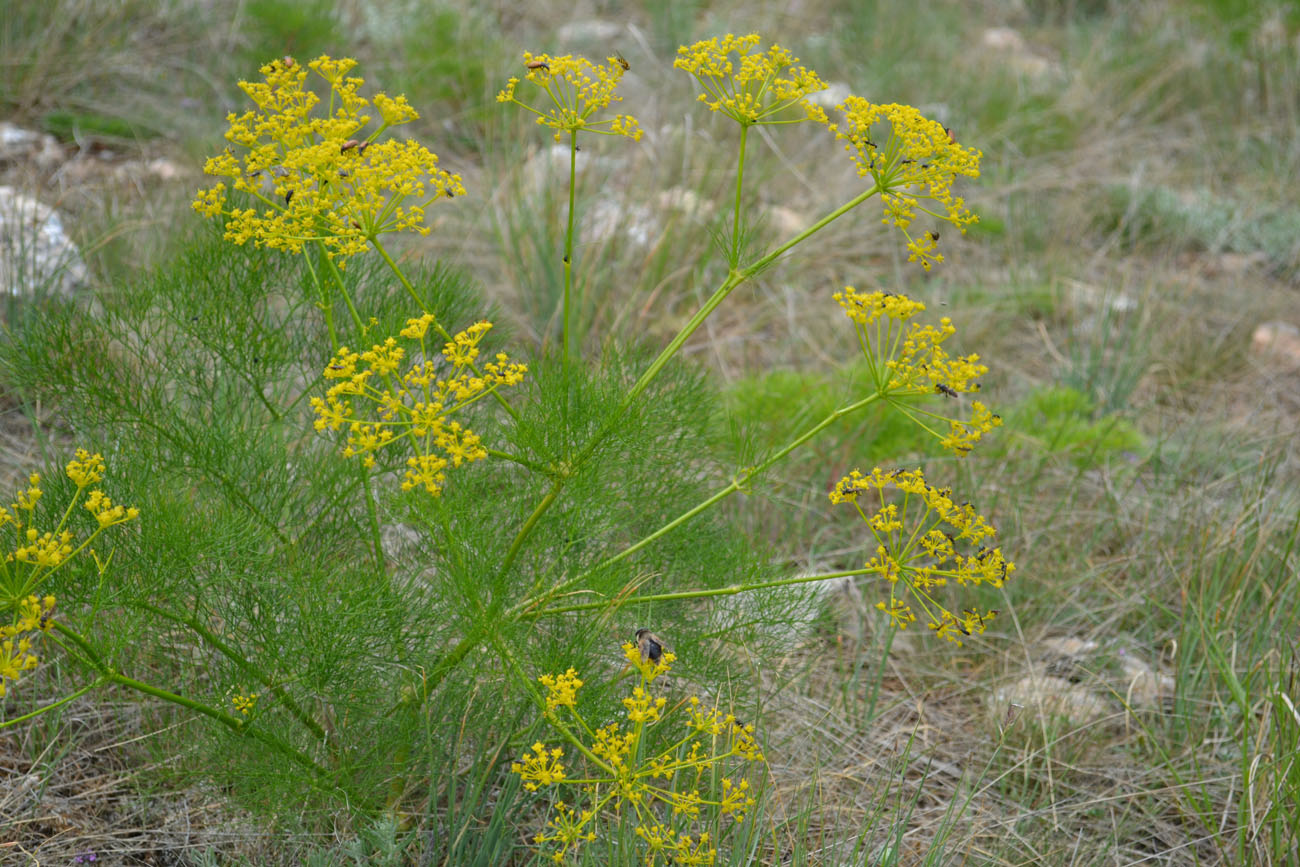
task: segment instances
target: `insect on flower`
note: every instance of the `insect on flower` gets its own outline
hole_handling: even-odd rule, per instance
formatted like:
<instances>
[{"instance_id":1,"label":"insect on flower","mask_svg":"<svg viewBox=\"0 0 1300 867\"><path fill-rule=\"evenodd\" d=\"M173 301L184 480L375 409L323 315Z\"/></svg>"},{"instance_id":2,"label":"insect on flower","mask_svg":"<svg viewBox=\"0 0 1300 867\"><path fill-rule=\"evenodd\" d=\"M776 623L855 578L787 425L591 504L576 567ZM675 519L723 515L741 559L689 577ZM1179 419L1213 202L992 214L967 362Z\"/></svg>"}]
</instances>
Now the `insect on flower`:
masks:
<instances>
[{"instance_id":1,"label":"insect on flower","mask_svg":"<svg viewBox=\"0 0 1300 867\"><path fill-rule=\"evenodd\" d=\"M956 140L955 135L952 129L945 126L944 130L948 138L949 144L956 144Z\"/></svg>"},{"instance_id":2,"label":"insect on flower","mask_svg":"<svg viewBox=\"0 0 1300 867\"><path fill-rule=\"evenodd\" d=\"M937 391L951 398L958 398L958 393L948 385L940 383L937 383L935 387Z\"/></svg>"},{"instance_id":3,"label":"insect on flower","mask_svg":"<svg viewBox=\"0 0 1300 867\"><path fill-rule=\"evenodd\" d=\"M358 147L360 143L356 139L351 139L344 142L341 146L340 153L346 153L347 151Z\"/></svg>"},{"instance_id":4,"label":"insect on flower","mask_svg":"<svg viewBox=\"0 0 1300 867\"><path fill-rule=\"evenodd\" d=\"M616 52L615 57L616 62L620 65L625 72L630 70L630 63L625 59L621 53Z\"/></svg>"},{"instance_id":5,"label":"insect on flower","mask_svg":"<svg viewBox=\"0 0 1300 867\"><path fill-rule=\"evenodd\" d=\"M636 631L637 646L643 663L658 663L662 657L664 650L664 642L647 628L641 628Z\"/></svg>"},{"instance_id":6,"label":"insect on flower","mask_svg":"<svg viewBox=\"0 0 1300 867\"><path fill-rule=\"evenodd\" d=\"M544 70L549 73L549 66L545 61L535 60L536 61L531 61L525 64L526 68L533 70L537 70L539 69Z\"/></svg>"}]
</instances>

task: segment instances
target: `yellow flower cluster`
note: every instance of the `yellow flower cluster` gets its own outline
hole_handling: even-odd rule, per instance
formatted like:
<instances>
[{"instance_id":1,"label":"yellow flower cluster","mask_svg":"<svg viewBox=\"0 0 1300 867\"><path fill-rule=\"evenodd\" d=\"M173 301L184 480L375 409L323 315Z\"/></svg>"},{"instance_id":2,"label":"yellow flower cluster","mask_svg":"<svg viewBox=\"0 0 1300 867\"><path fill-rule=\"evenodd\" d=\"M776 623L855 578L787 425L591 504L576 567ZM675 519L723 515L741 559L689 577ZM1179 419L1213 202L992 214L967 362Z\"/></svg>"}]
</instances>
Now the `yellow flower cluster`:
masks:
<instances>
[{"instance_id":1,"label":"yellow flower cluster","mask_svg":"<svg viewBox=\"0 0 1300 867\"><path fill-rule=\"evenodd\" d=\"M52 612L56 602L55 597L48 595L39 600L34 594L18 600L13 619L9 625L0 627L0 699L7 694L6 680L18 681L23 672L33 669L38 665L38 657L31 652L32 640L26 634L44 632L50 628Z\"/></svg>"},{"instance_id":2,"label":"yellow flower cluster","mask_svg":"<svg viewBox=\"0 0 1300 867\"><path fill-rule=\"evenodd\" d=\"M600 134L625 136L639 141L643 132L634 117L619 114L601 119L592 118L613 102L623 101L615 92L628 66L620 57L610 57L600 67L584 57L540 55L524 52L523 59L527 71L523 79L541 90L549 99L550 105L538 108L519 99L517 93L521 79L512 76L497 97L499 103L514 103L535 115L537 124L556 129L555 138L558 142L563 132L587 131Z\"/></svg>"},{"instance_id":3,"label":"yellow flower cluster","mask_svg":"<svg viewBox=\"0 0 1300 867\"><path fill-rule=\"evenodd\" d=\"M33 637L50 629L55 596L38 597L35 592L53 573L87 547L105 529L139 518L139 509L114 504L101 490L89 488L102 480L105 468L103 456L78 449L73 460L66 465L66 473L77 489L72 501L63 511L56 528L42 532L37 526L37 510L44 495L39 474L31 474L26 488L19 490L9 507L0 506L0 529L13 528L9 551L0 562L0 612L10 612L9 624L0 626L0 698L6 694L6 681L17 681L21 673L35 668L39 658L32 652ZM90 536L79 543L67 525L78 501L84 495L84 507L95 517L97 526Z\"/></svg>"},{"instance_id":4,"label":"yellow flower cluster","mask_svg":"<svg viewBox=\"0 0 1300 867\"><path fill-rule=\"evenodd\" d=\"M548 674L540 676L538 680L548 688L547 707L551 710L563 706L574 707L576 700L576 692L583 684L576 671L570 667L564 674L557 676Z\"/></svg>"},{"instance_id":5,"label":"yellow flower cluster","mask_svg":"<svg viewBox=\"0 0 1300 867\"><path fill-rule=\"evenodd\" d=\"M341 347L325 369L324 378L335 381L323 398L311 398L315 429L336 431L348 425L344 457L360 457L367 467L375 466L375 452L405 439L412 451L401 488L408 491L422 486L430 495L439 496L446 479L445 469L485 458L487 453L476 434L450 418L498 388L520 383L528 368L500 353L480 371L475 362L479 355L479 344L492 325L482 321L455 335L442 349L443 364L431 359L426 347L426 334L436 318L431 314L408 320L400 336L419 345L412 364L403 371L407 352L392 336L363 353ZM358 401L373 407L373 416L361 420L355 416Z\"/></svg>"},{"instance_id":6,"label":"yellow flower cluster","mask_svg":"<svg viewBox=\"0 0 1300 867\"><path fill-rule=\"evenodd\" d=\"M940 395L948 399L979 390L977 379L989 371L976 354L950 357L942 344L957 332L948 317L941 318L938 327L908 321L926 309L923 303L899 294L877 291L862 293L850 286L833 296L854 323L860 347L877 390L917 423L936 436L944 447L961 457L969 453L982 436L1001 424L1001 419L978 401L972 402L972 417L968 422L899 402L898 398ZM947 435L934 430L921 419L921 415L948 422L950 428Z\"/></svg>"},{"instance_id":7,"label":"yellow flower cluster","mask_svg":"<svg viewBox=\"0 0 1300 867\"><path fill-rule=\"evenodd\" d=\"M372 117L362 112L372 103L357 93L364 80L348 76L356 61L323 56L307 64L329 87L328 105L306 87L308 70L288 57L261 67L262 82L239 82L257 108L242 114L228 114L227 140L242 151L242 158L228 150L207 160L205 173L226 179L198 193L192 207L206 217L226 216L226 239L240 245L247 243L298 253L307 243L318 242L343 267L348 257L365 251L370 240L386 233L410 229L426 235L425 209L436 200L465 194L460 177L437 168L437 157L415 141L378 140L384 131L419 117L404 98L377 94L372 105L380 117L380 125L367 135L363 134ZM244 193L261 204L258 208L241 208L229 198L232 191Z\"/></svg>"},{"instance_id":8,"label":"yellow flower cluster","mask_svg":"<svg viewBox=\"0 0 1300 867\"><path fill-rule=\"evenodd\" d=\"M232 703L237 711L243 715L248 716L255 706L258 698L258 693L244 694L242 691L231 698Z\"/></svg>"},{"instance_id":9,"label":"yellow flower cluster","mask_svg":"<svg viewBox=\"0 0 1300 867\"><path fill-rule=\"evenodd\" d=\"M765 52L757 49L761 40L758 34L752 33L744 36L730 34L679 48L673 66L691 74L704 90L698 97L710 110L730 116L742 125L793 123L809 120L824 124L828 122L824 109L806 99L809 94L824 90L826 86L814 72L799 64L788 50L774 44ZM797 108L802 114L789 117L791 108Z\"/></svg>"},{"instance_id":10,"label":"yellow flower cluster","mask_svg":"<svg viewBox=\"0 0 1300 867\"><path fill-rule=\"evenodd\" d=\"M643 864L715 864L718 853L711 834L700 829L723 819L739 824L757 803L747 778L734 772L764 760L752 728L716 707L705 707L697 696L680 705L687 710L680 718L667 711L667 697L651 693L651 681L669 671L673 657L666 651L656 663L643 662L639 648L629 642L623 648L626 658L643 676L623 703L628 719L593 729L576 710L576 690L583 685L572 668L559 676L545 675L538 679L549 689L547 720L568 734L552 711L567 706L579 730L591 735L587 745L569 735L586 762L586 772L573 778L563 764L564 749L538 742L510 767L530 792L549 785L569 785L575 790L577 804L558 803L546 827L533 838L538 846L549 845L552 860L559 863L579 854L580 845L597 840L597 828L618 826L628 810L635 824L635 833L644 845ZM677 725L661 748L647 749L649 729Z\"/></svg>"},{"instance_id":11,"label":"yellow flower cluster","mask_svg":"<svg viewBox=\"0 0 1300 867\"><path fill-rule=\"evenodd\" d=\"M931 230L914 236L909 230L918 210L954 225L964 234L966 225L978 221L952 189L957 176L978 177L981 151L958 144L952 132L937 122L924 117L915 107L896 104L878 105L852 95L837 107L843 121L827 124L850 153L862 177L871 176L881 192L884 209L883 223L898 227L908 240L909 261L919 261L927 271L933 262L943 262L943 256L936 251L940 234ZM920 206L923 199L933 203L932 207Z\"/></svg>"},{"instance_id":12,"label":"yellow flower cluster","mask_svg":"<svg viewBox=\"0 0 1300 867\"><path fill-rule=\"evenodd\" d=\"M1000 588L1016 569L992 543L996 530L968 503L955 503L950 489L928 485L920 469L884 471L877 466L867 476L855 470L838 482L830 495L831 503L851 503L870 529L877 545L875 553L864 565L890 582L890 598L877 604L900 629L916 620L913 603L928 616L928 626L940 636L961 645L961 637L982 633L998 611L966 608L959 617L936 598L936 591L953 580L960 586L985 584ZM891 488L904 494L901 506L886 502L885 491Z\"/></svg>"}]
</instances>

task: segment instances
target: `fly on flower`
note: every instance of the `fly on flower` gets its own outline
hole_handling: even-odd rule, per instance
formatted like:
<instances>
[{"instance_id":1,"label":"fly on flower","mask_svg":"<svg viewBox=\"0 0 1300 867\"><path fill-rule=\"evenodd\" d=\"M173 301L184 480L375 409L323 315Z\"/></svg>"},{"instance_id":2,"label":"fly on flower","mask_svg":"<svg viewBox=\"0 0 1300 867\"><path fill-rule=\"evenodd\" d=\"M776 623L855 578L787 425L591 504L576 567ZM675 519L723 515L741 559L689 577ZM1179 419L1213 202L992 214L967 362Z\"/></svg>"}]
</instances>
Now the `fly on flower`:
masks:
<instances>
[{"instance_id":1,"label":"fly on flower","mask_svg":"<svg viewBox=\"0 0 1300 867\"><path fill-rule=\"evenodd\" d=\"M643 628L636 630L637 645L643 665L648 663L658 665L664 653L664 643L660 638L648 629Z\"/></svg>"}]
</instances>

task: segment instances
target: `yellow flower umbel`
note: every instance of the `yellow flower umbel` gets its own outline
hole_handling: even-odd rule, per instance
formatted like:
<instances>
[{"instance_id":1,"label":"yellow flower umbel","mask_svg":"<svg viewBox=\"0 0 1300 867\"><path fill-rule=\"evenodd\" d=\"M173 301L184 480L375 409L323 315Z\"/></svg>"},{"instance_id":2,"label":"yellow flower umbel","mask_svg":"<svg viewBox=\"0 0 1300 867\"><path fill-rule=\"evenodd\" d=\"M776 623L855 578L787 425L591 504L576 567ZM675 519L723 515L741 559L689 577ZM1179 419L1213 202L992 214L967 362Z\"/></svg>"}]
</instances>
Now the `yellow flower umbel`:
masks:
<instances>
[{"instance_id":1,"label":"yellow flower umbel","mask_svg":"<svg viewBox=\"0 0 1300 867\"><path fill-rule=\"evenodd\" d=\"M256 706L258 694L254 693L245 694L242 690L231 697L231 701L236 710L244 716L248 716Z\"/></svg>"},{"instance_id":2,"label":"yellow flower umbel","mask_svg":"<svg viewBox=\"0 0 1300 867\"><path fill-rule=\"evenodd\" d=\"M324 371L324 378L335 381L323 398L311 398L315 429L336 431L347 425L348 433L344 457L361 457L367 468L376 465L375 452L405 439L412 450L402 487L405 491L421 487L436 497L442 491L446 469L487 457L477 435L450 418L500 387L519 384L527 370L527 365L511 362L503 352L475 373L478 346L492 325L482 321L455 335L442 349L443 365L432 359L426 347L426 334L436 320L431 313L408 321L400 336L419 345L412 364L404 369L407 352L392 336L364 353L341 347ZM357 417L358 403L367 408L365 416Z\"/></svg>"},{"instance_id":3,"label":"yellow flower umbel","mask_svg":"<svg viewBox=\"0 0 1300 867\"><path fill-rule=\"evenodd\" d=\"M982 436L1001 424L1001 420L978 401L972 401L972 418L962 421L938 412L923 409L905 398L939 395L948 399L980 390L976 379L989 371L976 354L951 357L941 345L956 333L948 317L941 318L938 327L909 321L926 309L923 303L899 294L877 291L862 294L850 286L833 296L854 323L860 347L877 391L916 423L940 439L943 446L961 457L969 453ZM946 435L933 429L921 416L948 422L949 430Z\"/></svg>"},{"instance_id":4,"label":"yellow flower umbel","mask_svg":"<svg viewBox=\"0 0 1300 867\"><path fill-rule=\"evenodd\" d=\"M40 530L39 505L44 495L39 474L32 473L27 487L19 491L8 509L0 505L0 532L13 532L7 553L0 563L0 617L8 612L8 624L0 624L0 698L6 694L8 681L17 681L21 674L36 667L38 658L33 651L34 641L53 626L54 595L37 596L36 590L54 573L84 550L106 529L139 518L139 509L114 504L101 490L91 487L102 481L105 465L102 456L78 449L74 459L67 464L66 473L77 489L70 503L59 513L61 517L52 530ZM68 525L76 507L84 494L84 507L95 517L96 528L80 543Z\"/></svg>"},{"instance_id":5,"label":"yellow flower umbel","mask_svg":"<svg viewBox=\"0 0 1300 867\"><path fill-rule=\"evenodd\" d=\"M305 87L309 71L289 58L262 66L262 82L239 82L257 108L242 114L230 113L226 138L241 152L238 156L229 149L206 162L205 173L226 179L197 195L193 208L208 217L226 216L226 239L237 244L249 243L299 253L307 243L316 242L343 267L348 257L365 251L370 241L383 234L411 229L426 235L425 209L436 200L465 194L460 177L437 169L437 157L415 141L379 140L385 131L419 117L403 96L375 95L372 103L357 93L364 80L346 75L357 62L321 56L307 65L330 87L327 105ZM229 199L231 190L247 193L261 204L260 208L240 208ZM370 133L364 132L372 119L367 106L379 114L379 124Z\"/></svg>"},{"instance_id":6,"label":"yellow flower umbel","mask_svg":"<svg viewBox=\"0 0 1300 867\"><path fill-rule=\"evenodd\" d=\"M544 675L538 679L548 689L546 719L576 747L586 773L576 774L564 765L565 750L538 742L510 767L529 792L549 786L571 786L573 802L559 801L545 828L532 839L549 850L551 860L559 864L579 854L579 846L599 839L598 830L618 828L625 815L633 821L645 864L714 864L719 853L708 829L725 820L729 825L743 822L756 800L745 775L749 764L764 761L751 726L743 725L733 716L692 697L681 705L686 712L678 718L666 710L667 698L651 693L652 681L669 671L673 655L665 652L656 664L642 663L639 650L629 642L622 650L642 676L623 703L627 720L592 728L576 709L576 693L582 682L572 668L560 676ZM656 747L650 748L649 732L665 725L675 726L671 737L655 739ZM556 711L565 706L575 730L588 735L585 743L573 734Z\"/></svg>"},{"instance_id":7,"label":"yellow flower umbel","mask_svg":"<svg viewBox=\"0 0 1300 867\"><path fill-rule=\"evenodd\" d=\"M51 617L55 604L55 597L48 595L40 599L32 595L18 601L9 625L0 625L0 699L7 694L6 681L17 681L22 673L35 668L39 662L37 656L31 652L33 637L48 630L51 624Z\"/></svg>"},{"instance_id":8,"label":"yellow flower umbel","mask_svg":"<svg viewBox=\"0 0 1300 867\"><path fill-rule=\"evenodd\" d=\"M959 145L949 129L924 117L915 107L895 104L877 105L852 95L837 107L843 121L828 124L838 139L843 140L862 177L872 177L882 197L884 209L883 223L898 227L908 240L909 261L919 261L927 271L933 262L943 262L943 256L936 251L940 233L932 230L914 234L909 230L918 210L953 225L964 235L966 225L978 221L952 189L957 176L978 177L981 151Z\"/></svg>"},{"instance_id":9,"label":"yellow flower umbel","mask_svg":"<svg viewBox=\"0 0 1300 867\"><path fill-rule=\"evenodd\" d=\"M826 86L813 71L801 66L788 50L774 44L765 52L755 50L761 41L758 33L739 36L728 35L680 47L673 66L691 74L704 90L697 98L711 110L728 115L742 125L797 123L806 120L828 123L823 108L807 100L809 94L824 90Z\"/></svg>"},{"instance_id":10,"label":"yellow flower umbel","mask_svg":"<svg viewBox=\"0 0 1300 867\"><path fill-rule=\"evenodd\" d=\"M920 469L887 472L877 467L866 477L856 470L839 481L830 495L831 503L850 503L870 529L876 543L875 553L864 566L889 582L889 599L876 604L901 629L917 619L913 604L928 617L928 626L942 637L961 645L963 636L982 633L998 611L966 608L959 617L937 598L941 588L952 582L962 586L985 584L1000 588L1016 568L993 543L995 529L968 503L955 503L951 489L939 489L927 483ZM892 488L903 494L902 504L886 502L885 490Z\"/></svg>"},{"instance_id":11,"label":"yellow flower umbel","mask_svg":"<svg viewBox=\"0 0 1300 867\"><path fill-rule=\"evenodd\" d=\"M520 99L517 92L521 79L512 76L508 81L506 88L498 94L497 101L514 103L536 116L536 123L556 129L555 140L560 141L562 132L576 133L584 131L608 135L622 135L638 141L643 133L634 117L619 114L594 120L596 114L614 102L622 101L615 91L627 67L618 57L608 57L604 65L596 65L584 57L539 55L525 52L523 58L526 71L523 79L543 92L550 104L537 107Z\"/></svg>"}]
</instances>

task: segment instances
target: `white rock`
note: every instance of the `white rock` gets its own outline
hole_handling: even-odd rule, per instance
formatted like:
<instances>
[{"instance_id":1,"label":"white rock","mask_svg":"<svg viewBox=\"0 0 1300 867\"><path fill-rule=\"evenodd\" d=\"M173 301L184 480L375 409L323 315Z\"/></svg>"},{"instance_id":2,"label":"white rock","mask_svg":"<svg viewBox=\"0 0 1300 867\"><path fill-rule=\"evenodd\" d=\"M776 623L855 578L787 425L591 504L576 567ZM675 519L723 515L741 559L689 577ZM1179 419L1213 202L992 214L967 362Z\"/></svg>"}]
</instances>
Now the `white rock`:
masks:
<instances>
[{"instance_id":1,"label":"white rock","mask_svg":"<svg viewBox=\"0 0 1300 867\"><path fill-rule=\"evenodd\" d=\"M33 161L39 169L50 171L66 160L66 156L53 135L23 128L8 122L0 122L0 164Z\"/></svg>"},{"instance_id":2,"label":"white rock","mask_svg":"<svg viewBox=\"0 0 1300 867\"><path fill-rule=\"evenodd\" d=\"M1132 653L1120 649L1118 657L1125 681L1124 694L1126 702L1133 708L1150 708L1159 706L1164 699L1172 697L1176 684L1172 677L1156 672L1145 662Z\"/></svg>"},{"instance_id":3,"label":"white rock","mask_svg":"<svg viewBox=\"0 0 1300 867\"><path fill-rule=\"evenodd\" d=\"M0 289L15 297L30 297L45 294L71 294L87 282L87 270L76 247L65 232L58 211L8 186L0 186Z\"/></svg>"},{"instance_id":4,"label":"white rock","mask_svg":"<svg viewBox=\"0 0 1300 867\"><path fill-rule=\"evenodd\" d=\"M564 44L588 44L611 43L624 33L624 24L598 19L587 19L568 23L560 27L556 35L557 41ZM593 62L600 63L604 58L593 58ZM609 55L615 53L611 48Z\"/></svg>"},{"instance_id":5,"label":"white rock","mask_svg":"<svg viewBox=\"0 0 1300 867\"><path fill-rule=\"evenodd\" d=\"M612 197L598 200L581 219L582 241L604 242L620 234L636 245L645 246L662 231L658 218L646 205L628 203Z\"/></svg>"},{"instance_id":6,"label":"white rock","mask_svg":"<svg viewBox=\"0 0 1300 867\"><path fill-rule=\"evenodd\" d=\"M1104 699L1087 688L1059 677L1031 675L1026 676L1007 686L993 691L993 701L995 712L1001 716L1013 716L1021 710L1029 710L1034 712L1063 718L1073 723L1095 722L1107 714L1108 708Z\"/></svg>"},{"instance_id":7,"label":"white rock","mask_svg":"<svg viewBox=\"0 0 1300 867\"><path fill-rule=\"evenodd\" d=\"M848 96L852 95L849 85L843 82L830 82L826 89L812 94L807 97L808 101L828 111L843 102Z\"/></svg>"},{"instance_id":8,"label":"white rock","mask_svg":"<svg viewBox=\"0 0 1300 867\"><path fill-rule=\"evenodd\" d=\"M778 205L767 208L766 215L769 223L776 235L782 238L788 238L793 236L807 228L810 222L806 216L790 208Z\"/></svg>"},{"instance_id":9,"label":"white rock","mask_svg":"<svg viewBox=\"0 0 1300 867\"><path fill-rule=\"evenodd\" d=\"M657 194L656 201L660 209L664 211L676 211L690 219L706 220L712 216L715 211L714 203L699 196L695 191L682 187L674 187Z\"/></svg>"},{"instance_id":10,"label":"white rock","mask_svg":"<svg viewBox=\"0 0 1300 867\"><path fill-rule=\"evenodd\" d=\"M1028 47L1020 33L1012 28L1005 27L987 28L983 33L981 40L983 46L993 52L1005 64L1031 78L1041 78L1059 71L1059 65L1039 55Z\"/></svg>"},{"instance_id":11,"label":"white rock","mask_svg":"<svg viewBox=\"0 0 1300 867\"><path fill-rule=\"evenodd\" d=\"M1300 365L1300 328L1294 324L1282 321L1270 321L1257 326L1252 333L1252 351L1257 355L1277 359Z\"/></svg>"}]
</instances>

